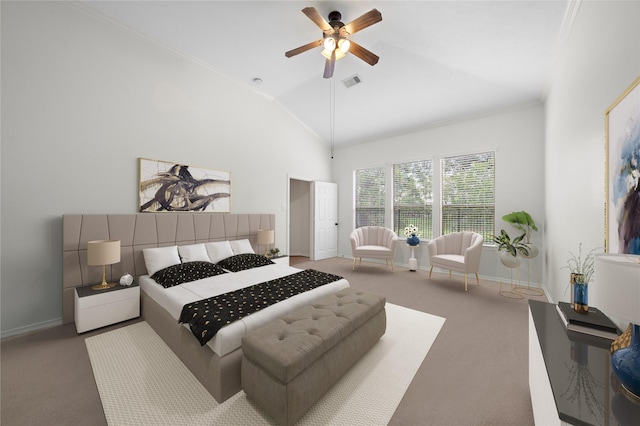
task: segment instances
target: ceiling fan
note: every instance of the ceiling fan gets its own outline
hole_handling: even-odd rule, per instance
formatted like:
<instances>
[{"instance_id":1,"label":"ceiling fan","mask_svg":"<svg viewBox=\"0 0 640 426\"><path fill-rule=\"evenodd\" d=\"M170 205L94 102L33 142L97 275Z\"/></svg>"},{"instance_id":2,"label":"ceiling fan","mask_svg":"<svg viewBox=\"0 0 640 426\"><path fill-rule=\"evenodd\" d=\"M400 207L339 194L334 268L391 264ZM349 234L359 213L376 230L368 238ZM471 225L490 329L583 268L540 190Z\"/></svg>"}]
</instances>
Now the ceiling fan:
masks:
<instances>
[{"instance_id":1,"label":"ceiling fan","mask_svg":"<svg viewBox=\"0 0 640 426\"><path fill-rule=\"evenodd\" d=\"M332 11L328 16L328 22L322 17L314 7L307 7L301 10L310 19L323 31L323 38L286 52L285 57L291 57L321 45L324 47L322 53L326 58L323 78L331 78L334 72L335 62L343 57L349 52L371 65L375 65L380 60L378 56L348 38L350 36L382 20L382 15L378 10L374 9L362 15L346 25L341 22L341 13L337 11Z\"/></svg>"}]
</instances>

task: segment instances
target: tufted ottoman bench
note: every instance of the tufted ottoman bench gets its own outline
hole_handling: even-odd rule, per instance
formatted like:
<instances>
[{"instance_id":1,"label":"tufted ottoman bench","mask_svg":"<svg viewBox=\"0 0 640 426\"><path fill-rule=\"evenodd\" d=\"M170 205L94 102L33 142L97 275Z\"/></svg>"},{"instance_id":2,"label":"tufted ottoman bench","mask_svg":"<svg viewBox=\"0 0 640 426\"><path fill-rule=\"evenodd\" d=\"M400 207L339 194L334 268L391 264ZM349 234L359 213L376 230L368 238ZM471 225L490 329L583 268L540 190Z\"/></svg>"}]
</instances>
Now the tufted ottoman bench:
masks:
<instances>
[{"instance_id":1,"label":"tufted ottoman bench","mask_svg":"<svg viewBox=\"0 0 640 426\"><path fill-rule=\"evenodd\" d=\"M352 288L346 288L269 323L245 335L242 341L243 358L241 368L242 387L249 399L253 400L280 424L294 424L319 399L376 343L386 330L385 297Z\"/></svg>"}]
</instances>

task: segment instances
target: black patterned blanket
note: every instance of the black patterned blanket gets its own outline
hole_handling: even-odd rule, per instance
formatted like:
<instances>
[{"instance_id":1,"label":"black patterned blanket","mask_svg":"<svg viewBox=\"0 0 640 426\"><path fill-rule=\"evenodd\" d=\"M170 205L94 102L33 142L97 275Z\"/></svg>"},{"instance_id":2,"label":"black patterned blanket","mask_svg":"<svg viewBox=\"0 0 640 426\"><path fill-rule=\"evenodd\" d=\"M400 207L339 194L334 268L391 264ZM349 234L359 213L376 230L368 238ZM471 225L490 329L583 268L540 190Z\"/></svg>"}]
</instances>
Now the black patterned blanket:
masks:
<instances>
[{"instance_id":1,"label":"black patterned blanket","mask_svg":"<svg viewBox=\"0 0 640 426\"><path fill-rule=\"evenodd\" d=\"M300 272L243 288L238 290L187 304L183 308L179 319L179 323L188 323L192 332L201 345L205 345L224 326L249 315L293 296L341 279L342 277L311 269L307 269Z\"/></svg>"}]
</instances>

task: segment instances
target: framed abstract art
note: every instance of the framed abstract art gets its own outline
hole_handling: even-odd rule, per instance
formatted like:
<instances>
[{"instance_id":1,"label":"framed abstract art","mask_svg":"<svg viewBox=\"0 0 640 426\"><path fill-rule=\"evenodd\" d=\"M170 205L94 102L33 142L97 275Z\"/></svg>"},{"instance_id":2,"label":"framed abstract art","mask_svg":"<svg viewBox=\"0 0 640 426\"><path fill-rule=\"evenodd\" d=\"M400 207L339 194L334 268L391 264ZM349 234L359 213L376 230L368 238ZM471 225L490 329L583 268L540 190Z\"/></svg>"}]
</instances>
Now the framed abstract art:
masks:
<instances>
[{"instance_id":1,"label":"framed abstract art","mask_svg":"<svg viewBox=\"0 0 640 426\"><path fill-rule=\"evenodd\" d=\"M177 163L139 158L139 212L230 212L231 194L231 180L229 172L204 169Z\"/></svg>"},{"instance_id":2,"label":"framed abstract art","mask_svg":"<svg viewBox=\"0 0 640 426\"><path fill-rule=\"evenodd\" d=\"M640 76L630 85L605 112L606 153L605 171L606 175L605 204L605 251L611 253L617 253L640 254Z\"/></svg>"}]
</instances>

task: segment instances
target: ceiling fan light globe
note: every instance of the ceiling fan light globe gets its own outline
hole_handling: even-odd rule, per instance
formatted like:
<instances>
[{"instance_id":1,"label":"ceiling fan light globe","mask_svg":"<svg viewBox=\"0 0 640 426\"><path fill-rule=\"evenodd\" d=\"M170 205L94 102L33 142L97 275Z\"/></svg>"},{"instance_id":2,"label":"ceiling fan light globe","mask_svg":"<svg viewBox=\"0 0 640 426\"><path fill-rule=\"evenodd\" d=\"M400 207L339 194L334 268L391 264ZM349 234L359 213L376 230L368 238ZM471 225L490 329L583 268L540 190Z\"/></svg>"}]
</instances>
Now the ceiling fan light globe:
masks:
<instances>
[{"instance_id":1,"label":"ceiling fan light globe","mask_svg":"<svg viewBox=\"0 0 640 426\"><path fill-rule=\"evenodd\" d=\"M335 57L336 61L341 59L345 57L346 55L338 49L336 49L335 52ZM331 60L332 52L325 49L321 53L325 58Z\"/></svg>"},{"instance_id":2,"label":"ceiling fan light globe","mask_svg":"<svg viewBox=\"0 0 640 426\"><path fill-rule=\"evenodd\" d=\"M350 45L350 41L347 39L340 39L338 42L338 47L339 51L345 54L349 51Z\"/></svg>"},{"instance_id":3,"label":"ceiling fan light globe","mask_svg":"<svg viewBox=\"0 0 640 426\"><path fill-rule=\"evenodd\" d=\"M329 52L329 55L331 51L335 50L336 46L336 42L334 38L332 37L329 37L325 38L323 43L324 47L324 50Z\"/></svg>"}]
</instances>

